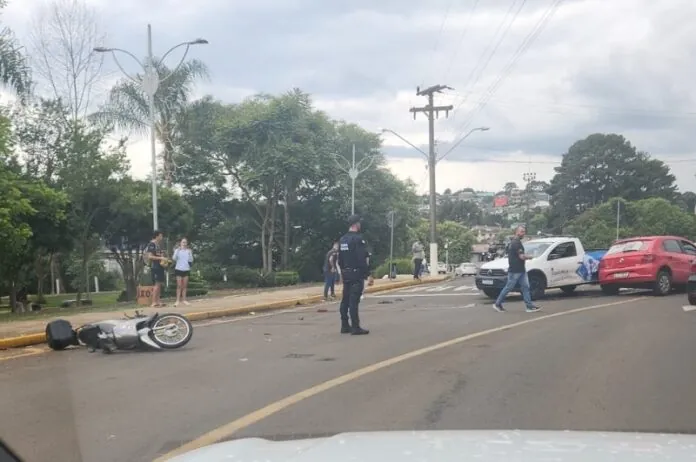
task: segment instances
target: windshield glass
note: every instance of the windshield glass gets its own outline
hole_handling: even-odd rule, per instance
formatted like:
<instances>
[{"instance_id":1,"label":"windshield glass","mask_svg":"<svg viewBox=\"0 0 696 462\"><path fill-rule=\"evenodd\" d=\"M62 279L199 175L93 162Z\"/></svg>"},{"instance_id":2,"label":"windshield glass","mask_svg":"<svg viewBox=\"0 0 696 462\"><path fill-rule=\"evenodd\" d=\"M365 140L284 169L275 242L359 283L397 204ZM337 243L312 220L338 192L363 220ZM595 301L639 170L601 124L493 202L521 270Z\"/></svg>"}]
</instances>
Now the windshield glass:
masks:
<instances>
[{"instance_id":1,"label":"windshield glass","mask_svg":"<svg viewBox=\"0 0 696 462\"><path fill-rule=\"evenodd\" d=\"M525 254L536 258L540 256L547 250L552 243L545 242L537 242L531 241L524 244Z\"/></svg>"},{"instance_id":2,"label":"windshield glass","mask_svg":"<svg viewBox=\"0 0 696 462\"><path fill-rule=\"evenodd\" d=\"M607 252L606 255L615 254L619 253L632 252L644 250L648 247L650 241L636 240L638 241L633 241L625 242L613 245Z\"/></svg>"}]
</instances>

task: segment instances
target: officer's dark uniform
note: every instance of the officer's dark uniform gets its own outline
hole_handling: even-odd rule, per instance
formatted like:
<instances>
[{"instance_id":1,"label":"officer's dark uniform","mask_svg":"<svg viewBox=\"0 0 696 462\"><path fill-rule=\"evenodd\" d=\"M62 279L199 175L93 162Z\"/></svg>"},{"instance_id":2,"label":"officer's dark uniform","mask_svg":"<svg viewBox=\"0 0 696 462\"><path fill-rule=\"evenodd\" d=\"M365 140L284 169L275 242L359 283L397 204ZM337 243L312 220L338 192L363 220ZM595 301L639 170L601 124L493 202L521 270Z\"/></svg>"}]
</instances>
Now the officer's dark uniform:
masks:
<instances>
[{"instance_id":1,"label":"officer's dark uniform","mask_svg":"<svg viewBox=\"0 0 696 462\"><path fill-rule=\"evenodd\" d=\"M341 271L343 286L342 298L340 306L341 326L341 333L350 333L354 335L368 335L369 331L361 328L358 313L359 303L363 292L365 280L369 277L369 255L366 244L361 234L357 231L350 231L339 239L339 250L338 261ZM349 227L360 223L361 219L356 214L348 219ZM349 313L351 322L349 325Z\"/></svg>"}]
</instances>

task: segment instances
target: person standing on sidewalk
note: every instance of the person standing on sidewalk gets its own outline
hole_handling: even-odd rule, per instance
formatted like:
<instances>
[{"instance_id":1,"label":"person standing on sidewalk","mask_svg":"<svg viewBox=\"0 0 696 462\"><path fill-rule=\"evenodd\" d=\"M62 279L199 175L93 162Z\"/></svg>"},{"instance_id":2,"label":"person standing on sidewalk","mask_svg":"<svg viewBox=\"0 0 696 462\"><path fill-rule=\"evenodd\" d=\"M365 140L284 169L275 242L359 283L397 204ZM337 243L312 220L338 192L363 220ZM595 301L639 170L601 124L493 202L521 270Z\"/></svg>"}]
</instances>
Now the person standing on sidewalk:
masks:
<instances>
[{"instance_id":1,"label":"person standing on sidewalk","mask_svg":"<svg viewBox=\"0 0 696 462\"><path fill-rule=\"evenodd\" d=\"M329 290L331 299L335 299L335 284L338 277L337 267L338 255L338 241L333 243L333 244L331 249L327 252L324 259L323 270L325 280L323 296L325 301L329 301Z\"/></svg>"},{"instance_id":2,"label":"person standing on sidewalk","mask_svg":"<svg viewBox=\"0 0 696 462\"><path fill-rule=\"evenodd\" d=\"M162 255L161 245L163 238L163 233L157 230L153 232L153 238L148 244L145 250L146 257L146 261L150 266L153 286L151 307L160 307L165 305L161 303L161 289L162 285L165 281L165 268L169 262L168 258Z\"/></svg>"},{"instance_id":3,"label":"person standing on sidewalk","mask_svg":"<svg viewBox=\"0 0 696 462\"><path fill-rule=\"evenodd\" d=\"M369 278L369 254L366 243L361 234L361 218L357 215L353 215L348 218L349 230L339 241L338 267L340 267L343 284L342 300L340 305L341 333L349 333L353 335L362 335L369 334L369 331L361 327L358 313L359 305L364 288L364 281Z\"/></svg>"},{"instance_id":4,"label":"person standing on sidewalk","mask_svg":"<svg viewBox=\"0 0 696 462\"><path fill-rule=\"evenodd\" d=\"M179 246L174 252L172 259L175 263L175 273L177 284L176 301L174 305L176 307L181 301L186 305L191 305L187 300L187 289L191 267L193 260L192 250L188 246L188 242L186 238L182 238Z\"/></svg>"},{"instance_id":5,"label":"person standing on sidewalk","mask_svg":"<svg viewBox=\"0 0 696 462\"><path fill-rule=\"evenodd\" d=\"M515 235L510 242L508 249L508 262L509 262L507 283L499 295L493 306L494 310L501 312L506 312L503 306L503 302L510 291L519 283L522 294L526 307L526 312L539 312L541 308L532 303L529 282L525 264L526 260L532 259L533 257L525 254L525 250L521 240L525 234L525 226L518 226L516 230Z\"/></svg>"},{"instance_id":6,"label":"person standing on sidewalk","mask_svg":"<svg viewBox=\"0 0 696 462\"><path fill-rule=\"evenodd\" d=\"M422 272L422 264L424 257L424 247L419 240L413 243L412 249L414 269L413 274L413 279L420 279Z\"/></svg>"}]
</instances>

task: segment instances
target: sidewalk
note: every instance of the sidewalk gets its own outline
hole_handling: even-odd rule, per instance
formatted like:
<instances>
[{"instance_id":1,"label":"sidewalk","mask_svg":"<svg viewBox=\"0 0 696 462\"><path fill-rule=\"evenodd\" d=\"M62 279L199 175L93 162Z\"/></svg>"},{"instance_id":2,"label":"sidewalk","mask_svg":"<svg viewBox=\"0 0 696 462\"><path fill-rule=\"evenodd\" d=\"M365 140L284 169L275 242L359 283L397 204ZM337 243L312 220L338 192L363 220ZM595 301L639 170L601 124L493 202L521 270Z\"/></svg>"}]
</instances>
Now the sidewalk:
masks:
<instances>
[{"instance_id":1,"label":"sidewalk","mask_svg":"<svg viewBox=\"0 0 696 462\"><path fill-rule=\"evenodd\" d=\"M154 312L172 312L184 314L191 320L199 320L267 310L287 308L294 306L320 302L323 297L323 286L317 286L265 291L250 294L246 293L213 298L204 298L192 300L190 306L181 305L175 308L171 303L164 307L155 309L147 307L140 308L145 315ZM133 309L129 307L111 311L58 315L54 318L49 317L24 321L16 321L0 323L0 348L14 347L11 345L3 345L3 340L7 340L13 337L43 335L47 323L56 318L66 319L72 323L74 327L92 322L122 317L124 311L133 314ZM382 291L409 285L419 284L409 275L400 275L394 280L376 279L373 287L366 288L366 293ZM423 277L423 283L444 281L446 276ZM342 292L340 283L336 288L337 297Z\"/></svg>"}]
</instances>

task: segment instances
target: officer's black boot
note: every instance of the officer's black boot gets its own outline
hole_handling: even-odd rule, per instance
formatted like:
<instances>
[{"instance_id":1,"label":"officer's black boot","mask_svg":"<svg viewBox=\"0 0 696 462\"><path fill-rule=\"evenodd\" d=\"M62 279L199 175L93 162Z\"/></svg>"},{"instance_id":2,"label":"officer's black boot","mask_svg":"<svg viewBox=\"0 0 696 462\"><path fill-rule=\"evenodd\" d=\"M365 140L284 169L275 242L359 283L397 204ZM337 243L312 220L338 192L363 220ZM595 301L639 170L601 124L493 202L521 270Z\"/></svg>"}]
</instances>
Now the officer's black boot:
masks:
<instances>
[{"instance_id":1,"label":"officer's black boot","mask_svg":"<svg viewBox=\"0 0 696 462\"><path fill-rule=\"evenodd\" d=\"M354 335L364 335L369 334L369 330L364 329L360 327L360 321L358 316L355 312L353 316L351 319L352 323L352 327L351 334Z\"/></svg>"}]
</instances>

